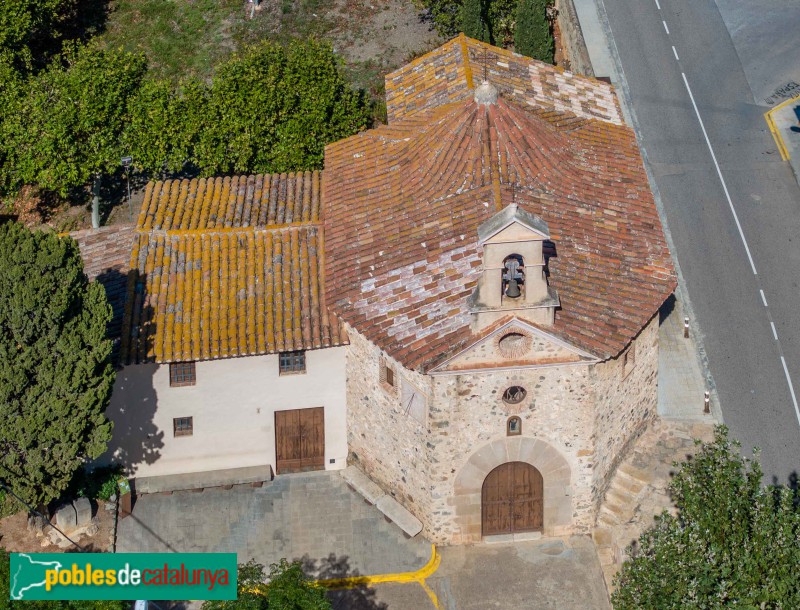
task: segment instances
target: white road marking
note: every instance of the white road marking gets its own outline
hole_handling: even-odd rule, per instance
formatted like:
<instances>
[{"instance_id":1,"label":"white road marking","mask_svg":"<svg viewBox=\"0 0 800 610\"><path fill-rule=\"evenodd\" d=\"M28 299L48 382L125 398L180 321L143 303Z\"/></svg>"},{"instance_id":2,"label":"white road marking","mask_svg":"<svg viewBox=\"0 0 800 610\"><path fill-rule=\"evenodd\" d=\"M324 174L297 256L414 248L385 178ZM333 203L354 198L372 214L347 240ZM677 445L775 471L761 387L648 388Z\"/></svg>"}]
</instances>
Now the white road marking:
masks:
<instances>
[{"instance_id":1,"label":"white road marking","mask_svg":"<svg viewBox=\"0 0 800 610\"><path fill-rule=\"evenodd\" d=\"M666 31L667 35L670 33L667 25L665 21L662 20L662 22Z\"/></svg>"},{"instance_id":2,"label":"white road marking","mask_svg":"<svg viewBox=\"0 0 800 610\"><path fill-rule=\"evenodd\" d=\"M722 175L721 170L698 109L687 79L685 73L682 72L682 77L696 115L716 169L741 239L745 249L753 274L757 276L757 271L748 245L735 209L733 204L725 181Z\"/></svg>"},{"instance_id":3,"label":"white road marking","mask_svg":"<svg viewBox=\"0 0 800 610\"><path fill-rule=\"evenodd\" d=\"M672 49L675 57L679 62L679 57L676 50L675 46L673 44Z\"/></svg>"},{"instance_id":4,"label":"white road marking","mask_svg":"<svg viewBox=\"0 0 800 610\"><path fill-rule=\"evenodd\" d=\"M731 199L726 183L722 175L721 170L697 106L686 76L682 71L682 77L710 153L736 225L738 231L746 252L751 268L756 279L758 281L756 268L734 206ZM781 344L778 340L774 324L768 311L767 315L769 316L774 338L777 344L780 357L784 373L789 389L798 423L800 425L800 409L789 372L786 363ZM763 289L760 290L766 307L766 300L764 296Z\"/></svg>"},{"instance_id":5,"label":"white road marking","mask_svg":"<svg viewBox=\"0 0 800 610\"><path fill-rule=\"evenodd\" d=\"M763 289L760 289L760 293L762 301L765 307L769 307L768 306Z\"/></svg>"},{"instance_id":6,"label":"white road marking","mask_svg":"<svg viewBox=\"0 0 800 610\"><path fill-rule=\"evenodd\" d=\"M658 10L661 10L660 3L659 5L659 0L655 0L655 4L656 4Z\"/></svg>"},{"instance_id":7,"label":"white road marking","mask_svg":"<svg viewBox=\"0 0 800 610\"><path fill-rule=\"evenodd\" d=\"M784 357L781 355L781 360L783 368L789 387L791 396L796 414L799 425L800 423L800 410L794 390L791 378L790 378L789 374Z\"/></svg>"}]
</instances>

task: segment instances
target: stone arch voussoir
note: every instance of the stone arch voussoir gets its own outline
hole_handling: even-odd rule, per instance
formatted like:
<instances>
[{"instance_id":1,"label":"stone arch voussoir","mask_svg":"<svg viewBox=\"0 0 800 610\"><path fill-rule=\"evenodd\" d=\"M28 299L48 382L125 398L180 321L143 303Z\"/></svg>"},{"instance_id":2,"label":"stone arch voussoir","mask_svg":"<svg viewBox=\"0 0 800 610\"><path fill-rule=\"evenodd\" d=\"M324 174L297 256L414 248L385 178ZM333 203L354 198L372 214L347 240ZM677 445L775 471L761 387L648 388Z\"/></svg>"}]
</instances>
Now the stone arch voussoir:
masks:
<instances>
[{"instance_id":1,"label":"stone arch voussoir","mask_svg":"<svg viewBox=\"0 0 800 610\"><path fill-rule=\"evenodd\" d=\"M454 483L455 522L461 531L462 541L467 542L479 541L481 537L481 489L486 476L495 468L505 463L517 461L527 463L537 468L543 477L544 485L543 528L545 535L560 535L569 531L572 524L571 470L568 463L560 451L544 440L519 436L499 439L486 444L473 452L457 474Z\"/></svg>"}]
</instances>

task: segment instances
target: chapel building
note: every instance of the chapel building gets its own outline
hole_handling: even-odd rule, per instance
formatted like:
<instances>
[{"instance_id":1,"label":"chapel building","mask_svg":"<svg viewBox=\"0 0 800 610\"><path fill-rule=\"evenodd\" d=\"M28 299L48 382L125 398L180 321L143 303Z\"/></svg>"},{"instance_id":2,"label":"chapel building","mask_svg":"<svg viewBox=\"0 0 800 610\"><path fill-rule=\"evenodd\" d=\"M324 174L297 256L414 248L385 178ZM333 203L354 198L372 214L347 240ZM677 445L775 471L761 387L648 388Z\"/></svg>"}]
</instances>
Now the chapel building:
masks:
<instances>
[{"instance_id":1,"label":"chapel building","mask_svg":"<svg viewBox=\"0 0 800 610\"><path fill-rule=\"evenodd\" d=\"M149 184L134 235L120 349L122 363L109 412L116 431L107 459L121 461L139 481L139 491L166 489L176 477L199 487L258 480L267 468L278 475L313 469L358 468L421 522L424 535L436 544L474 543L489 535L558 535L590 531L615 466L657 411L658 309L676 287L675 274L633 131L625 125L612 86L461 36L386 77L388 124L327 146L323 171L158 182Z\"/></svg>"}]
</instances>

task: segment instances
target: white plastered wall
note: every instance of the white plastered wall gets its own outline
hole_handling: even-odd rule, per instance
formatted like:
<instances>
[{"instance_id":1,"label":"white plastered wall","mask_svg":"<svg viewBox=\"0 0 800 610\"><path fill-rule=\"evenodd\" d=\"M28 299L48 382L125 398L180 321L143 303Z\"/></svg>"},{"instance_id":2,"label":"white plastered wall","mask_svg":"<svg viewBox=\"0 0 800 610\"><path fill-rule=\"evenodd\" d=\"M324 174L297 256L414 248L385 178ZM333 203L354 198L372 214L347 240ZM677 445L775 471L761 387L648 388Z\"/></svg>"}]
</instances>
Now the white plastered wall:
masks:
<instances>
[{"instance_id":1,"label":"white plastered wall","mask_svg":"<svg viewBox=\"0 0 800 610\"><path fill-rule=\"evenodd\" d=\"M325 408L325 469L345 468L347 456L345 346L306 351L306 374L279 375L278 355L242 357L196 363L196 386L170 387L168 365L129 365L118 372L108 415L115 425L114 436L101 462L117 461L125 465L131 475L158 476L272 464L275 469L275 449L274 412L281 410L320 407ZM173 437L173 418L193 416L193 435Z\"/></svg>"}]
</instances>

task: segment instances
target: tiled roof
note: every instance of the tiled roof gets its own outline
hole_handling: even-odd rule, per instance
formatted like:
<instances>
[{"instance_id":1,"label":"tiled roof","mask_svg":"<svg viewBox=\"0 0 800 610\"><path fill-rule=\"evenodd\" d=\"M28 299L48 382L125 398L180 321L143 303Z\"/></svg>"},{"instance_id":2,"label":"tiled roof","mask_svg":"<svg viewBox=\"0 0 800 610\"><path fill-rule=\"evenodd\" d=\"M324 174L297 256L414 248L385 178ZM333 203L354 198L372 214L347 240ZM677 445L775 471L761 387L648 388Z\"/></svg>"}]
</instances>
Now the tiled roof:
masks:
<instances>
[{"instance_id":1,"label":"tiled roof","mask_svg":"<svg viewBox=\"0 0 800 610\"><path fill-rule=\"evenodd\" d=\"M574 118L597 119L619 125L623 124L621 111L612 86L605 82L571 73L557 67L466 37L462 34L435 50L415 60L386 77L387 114L390 123L422 111L456 101L472 100L473 89L485 79L497 88L502 96L535 113L545 120L562 123Z\"/></svg>"},{"instance_id":2,"label":"tiled roof","mask_svg":"<svg viewBox=\"0 0 800 610\"><path fill-rule=\"evenodd\" d=\"M139 228L146 230L184 230L241 227L265 227L300 222L315 222L319 220L320 200L320 172L316 171L267 175L250 175L188 180L173 180L148 184L138 221Z\"/></svg>"},{"instance_id":3,"label":"tiled roof","mask_svg":"<svg viewBox=\"0 0 800 610\"><path fill-rule=\"evenodd\" d=\"M148 185L139 220L139 231L131 256L131 266L137 273L131 276L122 350L127 362L200 360L326 347L348 343L345 331L337 317L328 313L324 299L322 239L320 223L320 176L318 172L290 174L160 182Z\"/></svg>"},{"instance_id":4,"label":"tiled roof","mask_svg":"<svg viewBox=\"0 0 800 610\"><path fill-rule=\"evenodd\" d=\"M72 232L68 235L77 241L84 264L84 271L90 280L97 281L103 286L112 309L113 315L108 327L109 337L115 341L115 350L120 339L130 261L131 247L135 237L135 228L129 225L122 225L83 230Z\"/></svg>"},{"instance_id":5,"label":"tiled roof","mask_svg":"<svg viewBox=\"0 0 800 610\"><path fill-rule=\"evenodd\" d=\"M550 283L559 293L562 309L557 311L555 325L545 330L602 359L618 355L647 322L676 285L672 264L632 130L615 122L564 115L564 121L549 120L501 97L495 105L479 105L469 99L413 112L388 124L328 146L324 171L327 302L347 322L407 367L425 371L471 340L470 317L466 301L477 284L482 254L477 235L478 226L512 202L545 220L558 255L550 260Z\"/></svg>"}]
</instances>

